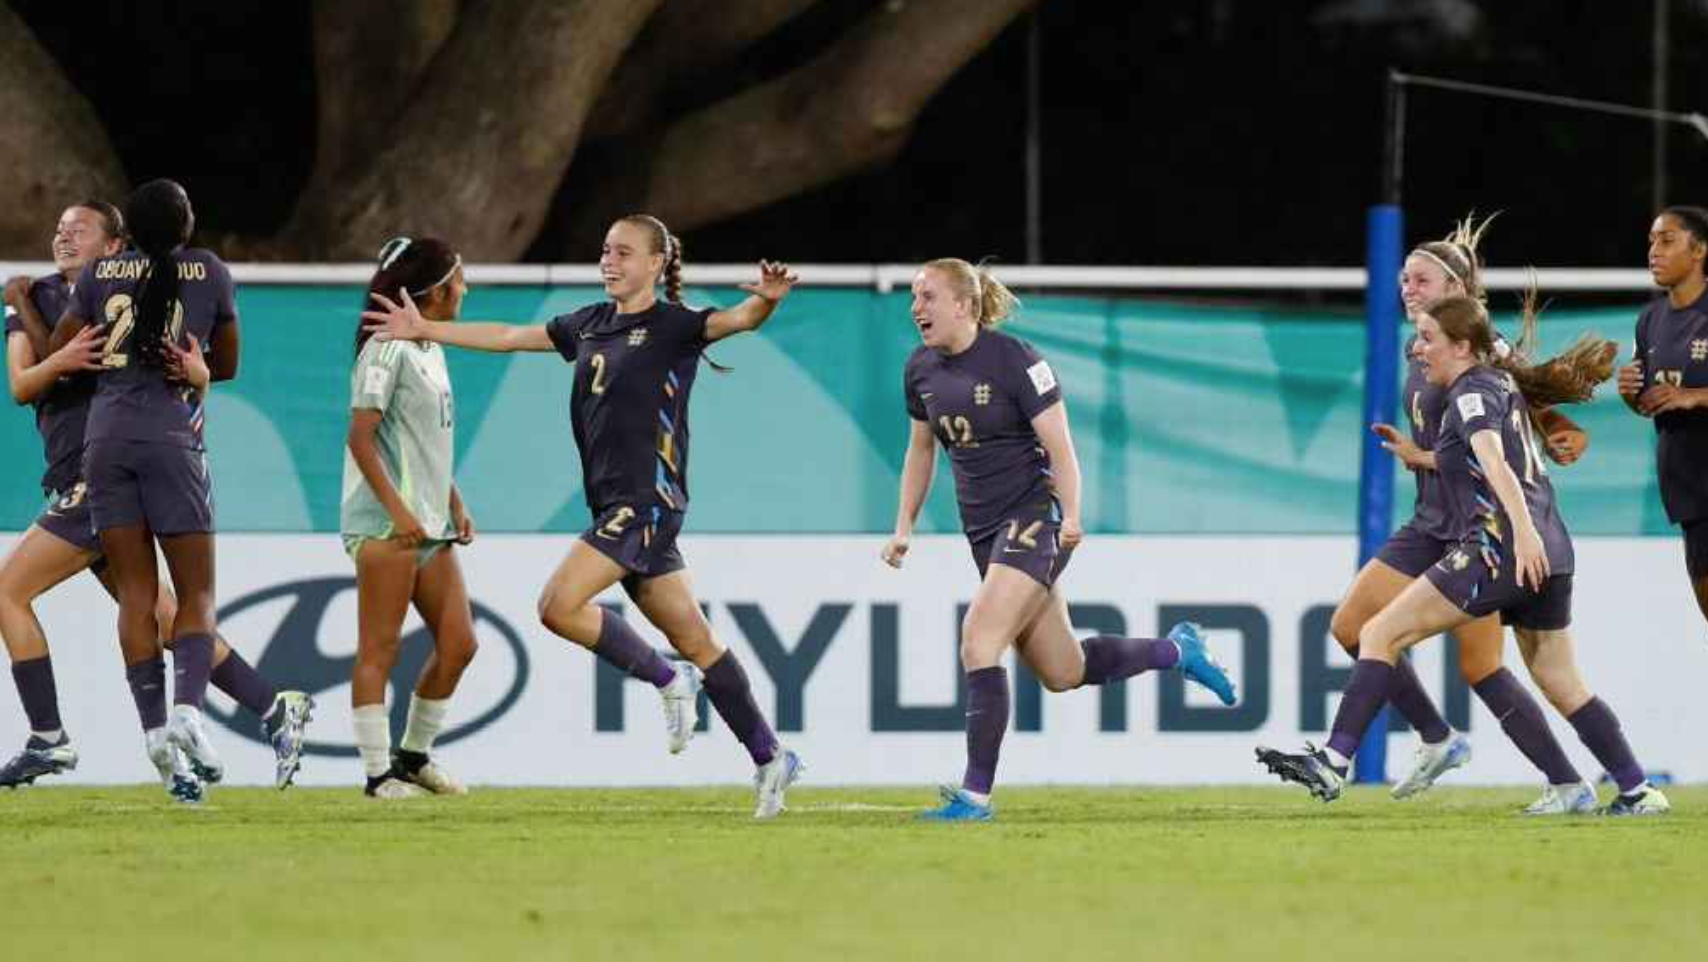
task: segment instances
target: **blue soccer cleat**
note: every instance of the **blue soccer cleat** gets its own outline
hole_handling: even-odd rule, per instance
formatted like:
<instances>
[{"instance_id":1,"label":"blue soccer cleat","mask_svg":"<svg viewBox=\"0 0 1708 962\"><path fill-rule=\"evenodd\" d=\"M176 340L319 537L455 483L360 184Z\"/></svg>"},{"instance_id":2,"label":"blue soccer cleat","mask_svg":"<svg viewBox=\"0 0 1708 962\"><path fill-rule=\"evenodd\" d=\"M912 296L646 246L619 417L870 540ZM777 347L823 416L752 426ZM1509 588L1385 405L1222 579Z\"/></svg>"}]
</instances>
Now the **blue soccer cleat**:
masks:
<instances>
[{"instance_id":1,"label":"blue soccer cleat","mask_svg":"<svg viewBox=\"0 0 1708 962\"><path fill-rule=\"evenodd\" d=\"M971 798L965 790L944 784L940 789L940 796L944 804L939 808L919 813L917 817L921 820L943 822L982 822L994 820L992 805L979 803Z\"/></svg>"},{"instance_id":2,"label":"blue soccer cleat","mask_svg":"<svg viewBox=\"0 0 1708 962\"><path fill-rule=\"evenodd\" d=\"M1179 650L1179 660L1175 668L1188 678L1213 692L1224 705L1232 706L1236 701L1235 688L1224 669L1210 654L1200 635L1200 626L1191 622L1183 622L1176 625L1169 631L1167 638L1175 643Z\"/></svg>"},{"instance_id":3,"label":"blue soccer cleat","mask_svg":"<svg viewBox=\"0 0 1708 962\"><path fill-rule=\"evenodd\" d=\"M29 736L24 749L0 767L0 787L11 788L32 784L38 777L74 770L78 762L78 756L66 735L62 733L56 743L50 743L33 734Z\"/></svg>"}]
</instances>

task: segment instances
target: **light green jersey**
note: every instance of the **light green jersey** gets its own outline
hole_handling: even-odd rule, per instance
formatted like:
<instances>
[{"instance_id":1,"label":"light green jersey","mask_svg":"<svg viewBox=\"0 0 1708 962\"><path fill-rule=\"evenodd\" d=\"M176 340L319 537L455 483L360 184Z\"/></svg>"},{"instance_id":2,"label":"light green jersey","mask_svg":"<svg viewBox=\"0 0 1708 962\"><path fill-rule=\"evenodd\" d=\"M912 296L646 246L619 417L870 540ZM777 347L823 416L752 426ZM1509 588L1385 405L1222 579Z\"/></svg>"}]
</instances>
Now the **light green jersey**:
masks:
<instances>
[{"instance_id":1,"label":"light green jersey","mask_svg":"<svg viewBox=\"0 0 1708 962\"><path fill-rule=\"evenodd\" d=\"M351 408L383 412L375 440L384 472L430 539L451 539L456 533L451 518L450 497L453 480L453 412L452 391L442 347L433 343L385 342L370 337L356 360L351 379ZM393 532L390 516L362 475L346 445L344 462L341 525L342 534L378 538L390 537Z\"/></svg>"}]
</instances>

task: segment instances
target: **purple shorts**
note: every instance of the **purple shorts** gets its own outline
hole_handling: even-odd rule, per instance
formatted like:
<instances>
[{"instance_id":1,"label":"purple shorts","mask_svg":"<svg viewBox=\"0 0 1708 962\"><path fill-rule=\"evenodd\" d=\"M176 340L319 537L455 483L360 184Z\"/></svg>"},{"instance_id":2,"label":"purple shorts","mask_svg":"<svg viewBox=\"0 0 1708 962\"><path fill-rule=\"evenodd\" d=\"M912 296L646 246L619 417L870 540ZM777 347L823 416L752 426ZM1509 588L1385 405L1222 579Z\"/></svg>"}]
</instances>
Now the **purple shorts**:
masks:
<instances>
[{"instance_id":1,"label":"purple shorts","mask_svg":"<svg viewBox=\"0 0 1708 962\"><path fill-rule=\"evenodd\" d=\"M1071 558L1072 551L1061 549L1059 541L1060 522L1046 519L1012 519L994 533L976 541L968 540L982 581L990 563L1000 564L1019 569L1046 588L1051 589Z\"/></svg>"},{"instance_id":2,"label":"purple shorts","mask_svg":"<svg viewBox=\"0 0 1708 962\"><path fill-rule=\"evenodd\" d=\"M1535 630L1558 630L1570 626L1573 574L1550 575L1539 592L1517 581L1517 565L1499 557L1494 558L1499 567L1491 569L1488 559L1475 543L1465 543L1454 547L1424 575L1448 600L1474 618L1498 612L1503 625Z\"/></svg>"},{"instance_id":3,"label":"purple shorts","mask_svg":"<svg viewBox=\"0 0 1708 962\"><path fill-rule=\"evenodd\" d=\"M1435 564L1454 546L1455 542L1439 539L1419 531L1409 522L1394 532L1378 551L1376 559L1408 577L1415 579Z\"/></svg>"},{"instance_id":4,"label":"purple shorts","mask_svg":"<svg viewBox=\"0 0 1708 962\"><path fill-rule=\"evenodd\" d=\"M98 531L141 524L157 537L214 531L211 481L205 452L173 445L119 440L89 442L84 453L84 473L94 528Z\"/></svg>"},{"instance_id":5,"label":"purple shorts","mask_svg":"<svg viewBox=\"0 0 1708 962\"><path fill-rule=\"evenodd\" d=\"M35 525L45 531L83 551L101 552L98 536L92 523L86 485L82 482L78 482L63 494L54 492L46 509L36 518Z\"/></svg>"},{"instance_id":6,"label":"purple shorts","mask_svg":"<svg viewBox=\"0 0 1708 962\"><path fill-rule=\"evenodd\" d=\"M593 525L581 534L580 538L629 572L623 583L632 596L637 581L669 574L685 567L685 562L675 543L685 519L685 513L656 506L611 506L597 513Z\"/></svg>"},{"instance_id":7,"label":"purple shorts","mask_svg":"<svg viewBox=\"0 0 1708 962\"><path fill-rule=\"evenodd\" d=\"M1708 576L1708 521L1696 521L1683 524L1686 565L1689 578L1694 581Z\"/></svg>"}]
</instances>

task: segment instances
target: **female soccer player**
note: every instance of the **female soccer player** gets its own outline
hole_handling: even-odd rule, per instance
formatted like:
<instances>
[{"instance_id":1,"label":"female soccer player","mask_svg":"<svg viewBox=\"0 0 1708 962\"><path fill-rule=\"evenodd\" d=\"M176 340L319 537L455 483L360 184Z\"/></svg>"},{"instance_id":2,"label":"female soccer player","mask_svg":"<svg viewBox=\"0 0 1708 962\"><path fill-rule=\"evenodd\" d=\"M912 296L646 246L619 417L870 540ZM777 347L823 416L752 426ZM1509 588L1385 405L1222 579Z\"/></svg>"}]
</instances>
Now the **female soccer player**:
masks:
<instances>
[{"instance_id":1,"label":"female soccer player","mask_svg":"<svg viewBox=\"0 0 1708 962\"><path fill-rule=\"evenodd\" d=\"M702 352L708 344L745 331L758 330L797 280L786 265L761 262L759 282L741 286L750 295L733 309L692 311L681 303L682 242L650 215L631 215L614 222L605 238L599 265L609 300L561 316L540 327L425 320L405 290L400 304L380 293L372 296L384 309L363 314L384 337L502 352L554 350L576 366L571 397L571 417L593 521L542 589L538 612L545 627L658 689L662 695L671 752L684 749L697 723L696 696L702 684L715 708L756 764L756 818L772 818L784 809L785 791L802 770L797 753L782 747L754 701L748 679L735 654L718 643L695 599L676 540L687 508L688 400ZM674 667L642 640L624 620L592 600L619 581L644 615L692 665ZM654 291L662 281L666 294L661 302Z\"/></svg>"},{"instance_id":2,"label":"female soccer player","mask_svg":"<svg viewBox=\"0 0 1708 962\"><path fill-rule=\"evenodd\" d=\"M1535 366L1510 357L1497 368L1493 330L1485 310L1473 298L1452 296L1418 317L1418 352L1428 381L1447 390L1434 453L1457 545L1364 626L1359 639L1359 659L1338 710L1327 747L1290 754L1259 747L1258 760L1283 779L1304 785L1325 802L1339 796L1350 758L1389 688L1397 659L1410 645L1495 611L1514 629L1532 676L1617 783L1619 794L1605 811L1615 815L1664 813L1669 807L1664 795L1647 783L1611 708L1589 691L1577 668L1569 625L1574 554L1569 534L1556 509L1553 488L1536 455L1527 406L1587 401L1597 383L1610 377L1614 345L1588 336L1560 357ZM1527 312L1525 342L1534 342L1535 314Z\"/></svg>"},{"instance_id":3,"label":"female soccer player","mask_svg":"<svg viewBox=\"0 0 1708 962\"><path fill-rule=\"evenodd\" d=\"M195 222L189 197L176 182L156 179L137 188L127 203L126 216L135 250L86 265L52 337L52 350L61 349L91 324L105 325L102 364L88 414L82 467L89 510L119 598L119 637L127 665L135 668L159 657L155 605L159 589L155 545L164 553L179 602L171 633L174 656L174 705L165 738L184 753L200 781L220 781L224 769L203 727L201 712L215 649L213 506L203 433L205 390L209 384L236 376L239 348L233 287L228 269L211 251L185 248ZM149 680L132 688L156 692L161 686ZM210 345L205 361L198 347Z\"/></svg>"},{"instance_id":4,"label":"female soccer player","mask_svg":"<svg viewBox=\"0 0 1708 962\"><path fill-rule=\"evenodd\" d=\"M1708 254L1708 209L1678 205L1664 210L1654 219L1649 236L1648 266L1655 283L1666 290L1666 297L1656 299L1643 310L1635 327L1636 352L1633 362L1619 370L1618 388L1621 398L1636 414L1653 419L1657 437L1656 460L1661 497L1669 520L1683 529L1685 564L1700 611L1708 620L1708 305L1704 261Z\"/></svg>"},{"instance_id":5,"label":"female soccer player","mask_svg":"<svg viewBox=\"0 0 1708 962\"><path fill-rule=\"evenodd\" d=\"M88 326L59 351L47 354L51 320L59 317L85 264L122 251L123 220L119 210L101 200L86 200L65 209L51 245L57 271L32 283L26 280L8 286L8 368L14 400L34 405L48 467L41 481L50 504L0 565L0 630L13 663L13 673L32 731L27 746L0 769L0 787L27 784L40 776L74 768L78 757L59 721L56 690L46 638L31 607L35 598L80 571L89 569L110 593L116 593L90 522L81 469L83 439L94 382L89 372L101 369L104 327ZM221 639L217 639L211 682L262 719L263 729L276 753L276 785L287 788L299 767L304 730L313 701L301 692L279 692ZM200 787L165 738L164 662L157 648L153 657L126 670L143 722L150 755L168 788L185 801L200 796ZM157 633L169 633L177 598L162 584L155 606Z\"/></svg>"},{"instance_id":6,"label":"female soccer player","mask_svg":"<svg viewBox=\"0 0 1708 962\"><path fill-rule=\"evenodd\" d=\"M1019 303L988 270L954 258L927 262L913 280L912 316L923 342L906 363L903 388L912 429L903 467L895 532L882 550L882 559L893 567L902 566L917 516L931 485L939 443L949 452L963 526L982 582L962 624L961 659L967 678L967 764L960 788L942 786L942 807L923 813L925 819L982 821L992 819L991 791L1010 712L1008 678L1001 659L1012 645L1051 692L1120 680L1148 670L1175 669L1215 692L1224 704L1234 704L1233 685L1205 649L1194 624L1177 624L1165 639L1094 638L1076 642L1057 580L1082 535L1079 470L1059 386L1049 364L1027 343L994 329Z\"/></svg>"},{"instance_id":7,"label":"female soccer player","mask_svg":"<svg viewBox=\"0 0 1708 962\"><path fill-rule=\"evenodd\" d=\"M466 794L466 788L428 756L457 684L476 649L469 597L452 543L471 544L475 528L453 479L453 402L443 349L438 344L375 340L358 324L355 365L351 377L351 417L344 468L341 532L357 570L359 634L352 689L355 738L367 778L366 795L401 799L421 793ZM451 323L457 319L466 290L460 256L441 240L397 238L384 246L369 292L408 293L426 319ZM435 644L411 698L406 731L394 757L384 694L398 654L403 621L412 602L433 636Z\"/></svg>"},{"instance_id":8,"label":"female soccer player","mask_svg":"<svg viewBox=\"0 0 1708 962\"><path fill-rule=\"evenodd\" d=\"M1360 571L1331 620L1331 633L1355 660L1358 655L1358 636L1365 623L1450 550L1455 537L1432 451L1444 411L1445 391L1429 382L1413 350L1408 345L1408 371L1403 396L1412 434L1409 440L1391 425L1374 425L1387 447L1414 473L1417 489L1414 514ZM1501 724L1508 737L1547 778L1542 797L1525 811L1538 815L1592 810L1596 799L1554 737L1537 702L1501 663L1505 634L1499 619L1491 614L1456 628L1462 676ZM1478 223L1469 216L1446 239L1421 244L1407 257L1400 278L1402 299L1413 322L1432 306L1450 296L1468 296L1485 303L1478 245L1492 218ZM1388 699L1420 735L1412 771L1391 790L1394 798L1409 798L1427 789L1443 774L1470 761L1470 743L1461 736L1454 737L1406 658L1397 660ZM1548 455L1563 465L1577 460L1587 444L1587 435L1561 413L1550 409L1536 415L1546 434ZM1496 351L1507 348L1497 337Z\"/></svg>"}]
</instances>

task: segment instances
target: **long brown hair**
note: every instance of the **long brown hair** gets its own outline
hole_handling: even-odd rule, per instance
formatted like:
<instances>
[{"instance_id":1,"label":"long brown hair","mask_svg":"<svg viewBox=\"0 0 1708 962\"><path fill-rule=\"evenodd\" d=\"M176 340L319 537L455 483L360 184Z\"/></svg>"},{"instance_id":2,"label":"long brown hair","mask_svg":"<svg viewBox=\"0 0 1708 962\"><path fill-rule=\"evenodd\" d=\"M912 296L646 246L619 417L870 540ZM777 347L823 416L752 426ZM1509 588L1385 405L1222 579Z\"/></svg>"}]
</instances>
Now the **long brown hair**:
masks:
<instances>
[{"instance_id":1,"label":"long brown hair","mask_svg":"<svg viewBox=\"0 0 1708 962\"><path fill-rule=\"evenodd\" d=\"M1518 343L1502 355L1495 347L1495 331L1483 304L1468 296L1454 296L1443 300L1428 311L1450 341L1469 343L1479 363L1510 373L1532 411L1569 403L1580 403L1592 399L1595 387L1612 377L1617 344L1588 332L1564 352L1537 364L1530 359L1538 344L1539 298L1533 282L1524 298L1522 330Z\"/></svg>"},{"instance_id":2,"label":"long brown hair","mask_svg":"<svg viewBox=\"0 0 1708 962\"><path fill-rule=\"evenodd\" d=\"M394 301L401 301L400 292L406 289L412 298L419 300L439 285L449 280L461 262L460 255L447 243L436 238L395 237L382 246L364 303L371 306L375 303L371 295L379 293ZM370 335L359 317L353 344L358 356Z\"/></svg>"}]
</instances>

